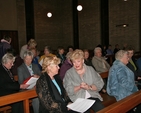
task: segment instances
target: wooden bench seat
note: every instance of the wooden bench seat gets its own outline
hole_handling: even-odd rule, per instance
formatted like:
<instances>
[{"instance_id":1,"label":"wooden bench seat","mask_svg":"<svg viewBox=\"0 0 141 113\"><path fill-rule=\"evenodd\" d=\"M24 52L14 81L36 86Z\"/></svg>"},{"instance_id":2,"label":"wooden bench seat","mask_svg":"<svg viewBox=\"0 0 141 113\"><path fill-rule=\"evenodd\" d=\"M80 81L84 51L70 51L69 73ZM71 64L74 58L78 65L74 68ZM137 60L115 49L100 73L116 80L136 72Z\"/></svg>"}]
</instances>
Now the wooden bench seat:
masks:
<instances>
[{"instance_id":1,"label":"wooden bench seat","mask_svg":"<svg viewBox=\"0 0 141 113\"><path fill-rule=\"evenodd\" d=\"M24 107L25 113L29 113L29 103L31 102L29 102L31 98L37 97L37 95L35 91L36 90L27 90L25 91L16 93L0 97L0 106L4 106L7 108L7 112L10 108L11 110L10 106L5 106L6 105L16 102L23 101L24 103ZM105 94L101 93L100 93L103 99L103 102L102 102L105 107L106 107L116 102L115 98L111 96L109 96L106 92ZM100 76L103 78L107 78L108 76L108 72L103 72L105 73L100 73ZM16 74L14 77L16 81L18 80L18 76ZM0 108L1 111L5 108L3 107L4 108ZM5 113L7 113L6 111Z\"/></svg>"},{"instance_id":2,"label":"wooden bench seat","mask_svg":"<svg viewBox=\"0 0 141 113\"><path fill-rule=\"evenodd\" d=\"M125 113L129 111L138 105L141 104L141 90L137 92L136 92L133 94L115 103L114 103L103 109L96 113Z\"/></svg>"},{"instance_id":3,"label":"wooden bench seat","mask_svg":"<svg viewBox=\"0 0 141 113\"><path fill-rule=\"evenodd\" d=\"M10 113L11 111L11 106L6 106L8 105L1 107L0 108L0 113Z\"/></svg>"},{"instance_id":4,"label":"wooden bench seat","mask_svg":"<svg viewBox=\"0 0 141 113\"><path fill-rule=\"evenodd\" d=\"M102 94L104 93L100 93L103 99L103 101L102 102L105 107L106 107L116 102L116 101L115 97L111 96L106 93ZM107 72L100 73L100 75L103 79L108 78L108 72L109 74L108 70Z\"/></svg>"},{"instance_id":5,"label":"wooden bench seat","mask_svg":"<svg viewBox=\"0 0 141 113\"><path fill-rule=\"evenodd\" d=\"M116 101L115 97L111 96L106 93L100 93L100 95L101 95L103 99L102 104L106 107L116 102ZM107 72L100 73L100 75L103 79L108 78L108 72L109 74L108 70ZM95 113L92 111L91 109L91 113Z\"/></svg>"},{"instance_id":6,"label":"wooden bench seat","mask_svg":"<svg viewBox=\"0 0 141 113\"><path fill-rule=\"evenodd\" d=\"M109 96L106 92L105 94L100 93L103 99L102 104L106 107L116 102L116 100L113 96Z\"/></svg>"},{"instance_id":7,"label":"wooden bench seat","mask_svg":"<svg viewBox=\"0 0 141 113\"><path fill-rule=\"evenodd\" d=\"M6 106L7 108L10 107L5 105L7 105L17 102L23 101L24 109L24 113L30 113L29 107L30 105L29 106L30 102L30 99L38 97L37 96L35 89L30 89L32 90L26 90L16 93L4 96L1 96L0 99L0 107L1 107L3 108L0 108L1 110L5 108L4 107ZM3 107L1 106L5 106ZM5 113L7 113L6 111Z\"/></svg>"}]
</instances>

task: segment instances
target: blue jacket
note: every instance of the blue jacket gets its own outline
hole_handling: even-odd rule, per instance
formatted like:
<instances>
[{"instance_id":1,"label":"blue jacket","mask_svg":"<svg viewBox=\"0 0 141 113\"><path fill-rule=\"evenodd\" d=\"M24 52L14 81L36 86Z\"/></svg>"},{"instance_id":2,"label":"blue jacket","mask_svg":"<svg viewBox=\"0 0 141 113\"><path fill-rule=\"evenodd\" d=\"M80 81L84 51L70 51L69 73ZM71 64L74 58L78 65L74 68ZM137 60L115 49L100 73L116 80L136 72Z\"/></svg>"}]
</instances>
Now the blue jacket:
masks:
<instances>
[{"instance_id":1,"label":"blue jacket","mask_svg":"<svg viewBox=\"0 0 141 113\"><path fill-rule=\"evenodd\" d=\"M137 91L138 91L137 86L135 84L134 78L134 74L128 67L118 60L115 60L112 67L110 68L109 73L107 85L107 93L110 95L115 97L117 101L118 101L128 96Z\"/></svg>"}]
</instances>

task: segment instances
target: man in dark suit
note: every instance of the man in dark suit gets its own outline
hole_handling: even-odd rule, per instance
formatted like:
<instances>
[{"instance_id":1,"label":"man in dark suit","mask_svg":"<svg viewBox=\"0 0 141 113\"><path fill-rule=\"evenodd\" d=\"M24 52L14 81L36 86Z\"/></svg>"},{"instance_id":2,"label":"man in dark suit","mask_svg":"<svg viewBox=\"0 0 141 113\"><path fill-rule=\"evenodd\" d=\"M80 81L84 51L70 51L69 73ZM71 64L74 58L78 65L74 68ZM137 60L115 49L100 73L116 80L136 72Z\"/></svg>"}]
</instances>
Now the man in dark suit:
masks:
<instances>
[{"instance_id":1,"label":"man in dark suit","mask_svg":"<svg viewBox=\"0 0 141 113\"><path fill-rule=\"evenodd\" d=\"M15 60L14 56L12 54L8 53L6 53L2 58L2 63L0 65L0 74L1 72L0 77L0 96L2 96L18 92L21 89L25 89L30 85L24 84L20 84L16 81L15 81L11 72L10 71L11 67L12 67ZM20 102L12 104L11 105L12 109L12 113L23 113L24 109L23 111L23 104Z\"/></svg>"},{"instance_id":2,"label":"man in dark suit","mask_svg":"<svg viewBox=\"0 0 141 113\"><path fill-rule=\"evenodd\" d=\"M34 57L32 52L30 51L26 51L24 54L24 60L23 58L24 62L21 66L18 67L18 79L19 83L22 83L27 79L32 76L35 77L39 77L41 74L41 72L37 64L33 64L32 62L33 58ZM35 113L39 113L39 102L38 98L34 98L36 99L32 99L32 104L34 112Z\"/></svg>"}]
</instances>

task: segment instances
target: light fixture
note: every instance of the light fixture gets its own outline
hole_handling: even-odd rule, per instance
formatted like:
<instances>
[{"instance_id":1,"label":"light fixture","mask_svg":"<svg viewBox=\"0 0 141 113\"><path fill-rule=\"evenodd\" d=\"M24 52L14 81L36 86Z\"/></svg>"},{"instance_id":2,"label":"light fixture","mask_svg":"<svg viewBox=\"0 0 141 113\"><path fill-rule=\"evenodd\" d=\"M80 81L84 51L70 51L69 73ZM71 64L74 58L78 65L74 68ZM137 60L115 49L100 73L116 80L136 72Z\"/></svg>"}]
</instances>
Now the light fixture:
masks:
<instances>
[{"instance_id":1,"label":"light fixture","mask_svg":"<svg viewBox=\"0 0 141 113\"><path fill-rule=\"evenodd\" d=\"M52 13L50 12L48 12L47 15L47 17L50 17L48 18L52 17Z\"/></svg>"},{"instance_id":2,"label":"light fixture","mask_svg":"<svg viewBox=\"0 0 141 113\"><path fill-rule=\"evenodd\" d=\"M116 27L125 27L123 28L130 26L127 24L118 24L120 25L116 25Z\"/></svg>"},{"instance_id":3,"label":"light fixture","mask_svg":"<svg viewBox=\"0 0 141 113\"><path fill-rule=\"evenodd\" d=\"M78 11L82 11L83 7L80 5L78 5L77 8Z\"/></svg>"}]
</instances>

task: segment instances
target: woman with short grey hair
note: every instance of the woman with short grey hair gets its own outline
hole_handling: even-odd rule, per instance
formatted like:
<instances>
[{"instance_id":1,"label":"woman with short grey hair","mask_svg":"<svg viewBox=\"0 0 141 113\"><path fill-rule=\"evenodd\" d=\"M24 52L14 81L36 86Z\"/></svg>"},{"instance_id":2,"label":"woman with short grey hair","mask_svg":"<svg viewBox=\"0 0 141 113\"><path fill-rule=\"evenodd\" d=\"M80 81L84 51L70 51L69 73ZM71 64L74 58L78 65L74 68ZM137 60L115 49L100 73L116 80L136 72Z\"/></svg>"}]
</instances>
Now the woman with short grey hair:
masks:
<instances>
[{"instance_id":1,"label":"woman with short grey hair","mask_svg":"<svg viewBox=\"0 0 141 113\"><path fill-rule=\"evenodd\" d=\"M2 64L5 64L9 62L10 60L14 62L15 60L15 58L12 54L9 53L5 54L2 58Z\"/></svg>"},{"instance_id":2,"label":"woman with short grey hair","mask_svg":"<svg viewBox=\"0 0 141 113\"><path fill-rule=\"evenodd\" d=\"M119 52L115 54L115 59L118 60L123 59L121 58L125 55L123 54L128 54L128 52L124 50L120 50Z\"/></svg>"},{"instance_id":3,"label":"woman with short grey hair","mask_svg":"<svg viewBox=\"0 0 141 113\"><path fill-rule=\"evenodd\" d=\"M129 60L128 52L124 50L120 50L116 53L115 57L116 59L113 64L113 65L110 69L108 78L107 87L107 93L110 95L115 97L117 101L118 101L134 93L135 92L139 91L138 90L137 86L135 84L134 78L134 74L126 65L128 64ZM133 112L135 113L141 113L141 105L137 105L139 106L136 106L136 111ZM132 113L132 110L131 111Z\"/></svg>"},{"instance_id":4,"label":"woman with short grey hair","mask_svg":"<svg viewBox=\"0 0 141 113\"><path fill-rule=\"evenodd\" d=\"M15 60L15 58L12 54L8 53L6 53L2 58L2 63L0 65L0 71L1 75L0 80L0 96L2 96L18 92L21 89L25 89L30 85L24 84L19 84L18 81L15 81L11 72L10 71L11 67L12 67ZM16 103L11 105L12 107L12 113L23 113L23 107L22 103L18 102L20 103Z\"/></svg>"},{"instance_id":5,"label":"woman with short grey hair","mask_svg":"<svg viewBox=\"0 0 141 113\"><path fill-rule=\"evenodd\" d=\"M34 56L32 52L30 51L25 51L23 55L24 59L26 56L31 56L33 59Z\"/></svg>"},{"instance_id":6,"label":"woman with short grey hair","mask_svg":"<svg viewBox=\"0 0 141 113\"><path fill-rule=\"evenodd\" d=\"M128 62L129 61L128 52L124 50L119 50L116 54L116 59L113 64L109 71L109 73L107 85L107 93L110 95L115 97L117 101L118 101L132 94L137 91L138 91L138 89L136 85L135 84L134 78L134 74L126 65Z\"/></svg>"}]
</instances>

